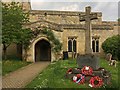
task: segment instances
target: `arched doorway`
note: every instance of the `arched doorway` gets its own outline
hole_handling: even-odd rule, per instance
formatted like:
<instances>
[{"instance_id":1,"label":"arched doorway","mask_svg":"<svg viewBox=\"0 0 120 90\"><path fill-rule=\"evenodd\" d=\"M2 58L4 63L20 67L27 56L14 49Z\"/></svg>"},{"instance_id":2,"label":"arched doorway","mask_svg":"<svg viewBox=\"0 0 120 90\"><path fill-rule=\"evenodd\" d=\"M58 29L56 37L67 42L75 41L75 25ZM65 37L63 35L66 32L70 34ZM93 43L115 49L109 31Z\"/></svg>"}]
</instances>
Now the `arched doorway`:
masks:
<instances>
[{"instance_id":1,"label":"arched doorway","mask_svg":"<svg viewBox=\"0 0 120 90\"><path fill-rule=\"evenodd\" d=\"M49 42L43 39L39 41L35 44L35 62L40 61L51 61L51 46Z\"/></svg>"}]
</instances>

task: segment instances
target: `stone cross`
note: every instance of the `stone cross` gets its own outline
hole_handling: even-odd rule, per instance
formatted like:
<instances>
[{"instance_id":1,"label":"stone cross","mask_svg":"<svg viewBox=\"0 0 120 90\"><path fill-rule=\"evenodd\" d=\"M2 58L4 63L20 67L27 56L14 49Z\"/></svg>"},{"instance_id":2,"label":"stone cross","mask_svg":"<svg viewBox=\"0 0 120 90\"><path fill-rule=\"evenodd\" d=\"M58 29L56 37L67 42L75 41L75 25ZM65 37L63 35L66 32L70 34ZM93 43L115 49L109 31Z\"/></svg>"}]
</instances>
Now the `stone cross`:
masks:
<instances>
[{"instance_id":1,"label":"stone cross","mask_svg":"<svg viewBox=\"0 0 120 90\"><path fill-rule=\"evenodd\" d=\"M80 20L81 21L85 21L85 54L91 54L92 53L91 44L91 20L97 19L97 13L93 13L95 14L91 13L91 7L89 6L85 8L85 15L81 15L79 16Z\"/></svg>"}]
</instances>

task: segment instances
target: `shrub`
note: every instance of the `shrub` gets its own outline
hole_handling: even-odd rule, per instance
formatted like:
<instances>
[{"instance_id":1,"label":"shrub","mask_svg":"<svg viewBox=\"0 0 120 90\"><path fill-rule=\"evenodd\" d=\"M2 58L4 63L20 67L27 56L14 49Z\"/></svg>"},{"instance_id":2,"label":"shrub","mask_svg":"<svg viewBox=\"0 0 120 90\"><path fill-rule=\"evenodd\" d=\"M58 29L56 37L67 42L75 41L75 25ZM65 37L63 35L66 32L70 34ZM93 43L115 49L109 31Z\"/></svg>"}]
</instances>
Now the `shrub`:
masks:
<instances>
[{"instance_id":1,"label":"shrub","mask_svg":"<svg viewBox=\"0 0 120 90\"><path fill-rule=\"evenodd\" d=\"M102 47L105 53L108 54L106 53L111 53L112 54L114 59L119 59L120 61L120 35L116 35L116 36L109 37L109 38L105 40L102 44Z\"/></svg>"}]
</instances>

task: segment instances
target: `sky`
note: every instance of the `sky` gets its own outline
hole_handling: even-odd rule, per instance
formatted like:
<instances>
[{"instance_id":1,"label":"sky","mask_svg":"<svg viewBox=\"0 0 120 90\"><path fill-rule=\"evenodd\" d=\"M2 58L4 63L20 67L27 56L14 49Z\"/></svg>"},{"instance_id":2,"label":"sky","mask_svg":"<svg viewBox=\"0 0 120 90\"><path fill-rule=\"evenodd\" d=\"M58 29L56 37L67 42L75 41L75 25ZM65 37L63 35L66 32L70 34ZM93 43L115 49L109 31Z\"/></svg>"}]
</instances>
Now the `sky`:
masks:
<instances>
[{"instance_id":1,"label":"sky","mask_svg":"<svg viewBox=\"0 0 120 90\"><path fill-rule=\"evenodd\" d=\"M116 21L118 17L118 0L100 0L102 1L94 0L80 0L82 1L78 0L56 0L58 1L52 0L31 0L30 3L31 1L31 6L32 10L50 10L65 11L78 11L82 12L81 11L83 12L86 6L91 6L92 8L92 12L102 12L102 16L104 21Z\"/></svg>"},{"instance_id":2,"label":"sky","mask_svg":"<svg viewBox=\"0 0 120 90\"><path fill-rule=\"evenodd\" d=\"M26 2L28 1L31 2L31 6L32 10L50 10L65 11L77 11L81 12L81 11L83 12L86 6L91 6L92 8L92 12L102 12L102 17L104 21L116 21L118 18L118 14L120 18L120 2L118 7L118 4L119 0L12 0L13 1L17 1L15 2L19 1ZM3 3L3 1L6 2L12 1L10 0L2 0Z\"/></svg>"}]
</instances>

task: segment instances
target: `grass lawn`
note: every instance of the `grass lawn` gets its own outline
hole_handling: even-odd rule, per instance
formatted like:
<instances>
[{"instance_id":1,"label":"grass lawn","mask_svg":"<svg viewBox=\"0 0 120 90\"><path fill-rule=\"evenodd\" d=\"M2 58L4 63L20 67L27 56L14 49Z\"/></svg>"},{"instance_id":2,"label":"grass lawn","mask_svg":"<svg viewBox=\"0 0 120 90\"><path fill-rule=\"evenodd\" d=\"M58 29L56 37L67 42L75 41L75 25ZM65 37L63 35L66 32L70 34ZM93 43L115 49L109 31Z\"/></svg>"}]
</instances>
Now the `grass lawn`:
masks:
<instances>
[{"instance_id":1,"label":"grass lawn","mask_svg":"<svg viewBox=\"0 0 120 90\"><path fill-rule=\"evenodd\" d=\"M17 60L3 60L2 63L2 74L3 76L13 71L17 70L17 69L27 65L30 64L28 62Z\"/></svg>"},{"instance_id":2,"label":"grass lawn","mask_svg":"<svg viewBox=\"0 0 120 90\"><path fill-rule=\"evenodd\" d=\"M62 61L55 62L51 64L41 73L29 84L25 87L28 88L36 88L34 89L39 88L91 88L88 85L88 84L79 85L75 83L70 80L65 78L65 74L66 72L69 68L73 68L77 67L76 61L74 60L60 60ZM109 66L108 67L108 62L103 59L100 60L101 67L107 68L106 69L111 71L112 77L112 86L111 86L112 88L117 87L118 87L118 66L117 64L117 68Z\"/></svg>"}]
</instances>

